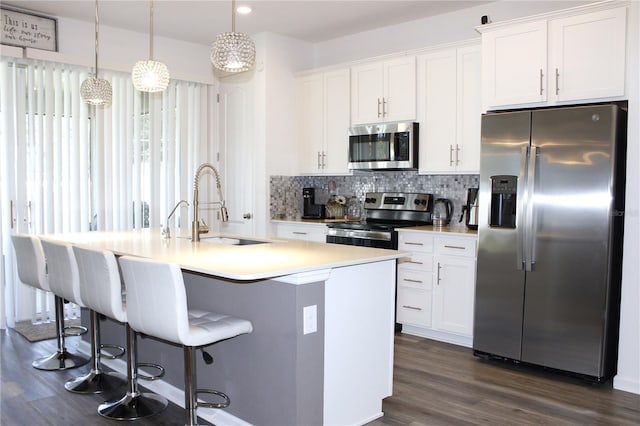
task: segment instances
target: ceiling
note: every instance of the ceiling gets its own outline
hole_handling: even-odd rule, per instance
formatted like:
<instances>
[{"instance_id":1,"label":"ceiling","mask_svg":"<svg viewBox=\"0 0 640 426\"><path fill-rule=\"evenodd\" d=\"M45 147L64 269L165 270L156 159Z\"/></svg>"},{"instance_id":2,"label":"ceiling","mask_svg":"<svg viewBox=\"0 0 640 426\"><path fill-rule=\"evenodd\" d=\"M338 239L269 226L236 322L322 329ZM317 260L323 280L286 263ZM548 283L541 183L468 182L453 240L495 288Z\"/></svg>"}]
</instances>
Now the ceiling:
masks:
<instances>
[{"instance_id":1,"label":"ceiling","mask_svg":"<svg viewBox=\"0 0 640 426\"><path fill-rule=\"evenodd\" d=\"M250 15L236 15L236 30L250 34L262 32L272 32L315 43L347 35L467 8L490 2L481 0L421 0L417 1L391 0L374 1L366 0L288 0L281 1L260 0L237 0L237 5L248 4L254 9ZM231 30L231 0L154 0L154 35L202 44L209 44L218 33ZM100 0L99 5L100 24L140 32L147 32L149 24L149 0ZM91 0L68 0L50 1L28 0L3 0L2 4L10 7L24 9L55 17L65 17L94 23L95 17L95 2Z\"/></svg>"}]
</instances>

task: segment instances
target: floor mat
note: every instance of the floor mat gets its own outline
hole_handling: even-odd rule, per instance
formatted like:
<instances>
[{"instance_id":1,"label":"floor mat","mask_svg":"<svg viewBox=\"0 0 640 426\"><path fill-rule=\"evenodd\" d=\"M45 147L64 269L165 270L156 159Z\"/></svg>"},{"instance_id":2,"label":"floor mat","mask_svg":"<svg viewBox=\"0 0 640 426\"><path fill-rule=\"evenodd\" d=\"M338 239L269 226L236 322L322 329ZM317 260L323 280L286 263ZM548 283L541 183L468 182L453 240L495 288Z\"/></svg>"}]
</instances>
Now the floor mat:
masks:
<instances>
[{"instance_id":1,"label":"floor mat","mask_svg":"<svg viewBox=\"0 0 640 426\"><path fill-rule=\"evenodd\" d=\"M56 338L56 325L55 321L33 324L30 320L26 321L17 322L14 329L21 335L31 342L36 342ZM71 319L69 320L65 320L65 326L76 326L80 325L80 319Z\"/></svg>"}]
</instances>

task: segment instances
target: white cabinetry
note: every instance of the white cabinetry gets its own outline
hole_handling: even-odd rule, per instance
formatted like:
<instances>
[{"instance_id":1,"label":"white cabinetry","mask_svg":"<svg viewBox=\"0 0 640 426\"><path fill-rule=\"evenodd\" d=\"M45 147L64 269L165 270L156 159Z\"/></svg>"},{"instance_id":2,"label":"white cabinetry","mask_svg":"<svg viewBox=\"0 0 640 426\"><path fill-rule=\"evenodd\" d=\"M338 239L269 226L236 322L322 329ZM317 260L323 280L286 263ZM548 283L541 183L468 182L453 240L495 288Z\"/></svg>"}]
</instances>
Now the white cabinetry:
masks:
<instances>
[{"instance_id":1,"label":"white cabinetry","mask_svg":"<svg viewBox=\"0 0 640 426\"><path fill-rule=\"evenodd\" d=\"M418 56L417 63L418 120L420 124L420 153L419 172L426 174L479 173L481 98L481 57L479 45L446 49Z\"/></svg>"},{"instance_id":2,"label":"white cabinetry","mask_svg":"<svg viewBox=\"0 0 640 426\"><path fill-rule=\"evenodd\" d=\"M529 22L477 27L482 34L482 43L484 91L483 98L486 109L493 109L516 105L549 105L621 97L625 95L626 29L626 7L602 10L570 16L561 16Z\"/></svg>"},{"instance_id":3,"label":"white cabinetry","mask_svg":"<svg viewBox=\"0 0 640 426\"><path fill-rule=\"evenodd\" d=\"M326 242L326 238L327 228L325 224L319 223L307 223L280 221L272 221L272 233L276 238L308 241L321 242Z\"/></svg>"},{"instance_id":4,"label":"white cabinetry","mask_svg":"<svg viewBox=\"0 0 640 426\"><path fill-rule=\"evenodd\" d=\"M358 124L410 120L416 120L416 68L414 55L395 59L351 67L351 120L353 125Z\"/></svg>"},{"instance_id":5,"label":"white cabinetry","mask_svg":"<svg viewBox=\"0 0 640 426\"><path fill-rule=\"evenodd\" d=\"M397 279L397 321L403 325L403 332L470 347L472 343L475 284L476 235L451 235L432 232L399 231L399 250L409 251L410 256L399 260Z\"/></svg>"},{"instance_id":6,"label":"white cabinetry","mask_svg":"<svg viewBox=\"0 0 640 426\"><path fill-rule=\"evenodd\" d=\"M300 169L302 174L348 174L348 130L350 123L350 74L349 69L342 69L333 71L309 75L298 79L298 88L299 122L298 139L301 147L300 162Z\"/></svg>"}]
</instances>

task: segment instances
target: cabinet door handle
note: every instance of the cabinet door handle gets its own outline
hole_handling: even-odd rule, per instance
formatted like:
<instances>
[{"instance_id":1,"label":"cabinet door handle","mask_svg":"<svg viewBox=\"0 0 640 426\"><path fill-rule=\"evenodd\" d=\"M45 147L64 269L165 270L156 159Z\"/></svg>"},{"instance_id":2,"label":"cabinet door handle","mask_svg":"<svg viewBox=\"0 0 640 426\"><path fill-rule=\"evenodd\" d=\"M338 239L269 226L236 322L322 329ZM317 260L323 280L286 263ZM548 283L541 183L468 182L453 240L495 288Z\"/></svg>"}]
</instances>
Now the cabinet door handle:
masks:
<instances>
[{"instance_id":1,"label":"cabinet door handle","mask_svg":"<svg viewBox=\"0 0 640 426\"><path fill-rule=\"evenodd\" d=\"M317 168L320 169L321 169L321 153L319 150L317 153Z\"/></svg>"},{"instance_id":2,"label":"cabinet door handle","mask_svg":"<svg viewBox=\"0 0 640 426\"><path fill-rule=\"evenodd\" d=\"M403 244L410 245L423 246L424 244L422 243L410 242L406 242Z\"/></svg>"},{"instance_id":3,"label":"cabinet door handle","mask_svg":"<svg viewBox=\"0 0 640 426\"><path fill-rule=\"evenodd\" d=\"M322 154L322 167L323 169L326 168L326 152L323 151Z\"/></svg>"},{"instance_id":4,"label":"cabinet door handle","mask_svg":"<svg viewBox=\"0 0 640 426\"><path fill-rule=\"evenodd\" d=\"M408 305L403 305L403 308L414 310L420 311L423 309L421 308Z\"/></svg>"},{"instance_id":5,"label":"cabinet door handle","mask_svg":"<svg viewBox=\"0 0 640 426\"><path fill-rule=\"evenodd\" d=\"M555 86L556 86L555 90L555 94L558 95L559 91L559 71L557 67L555 70Z\"/></svg>"},{"instance_id":6,"label":"cabinet door handle","mask_svg":"<svg viewBox=\"0 0 640 426\"><path fill-rule=\"evenodd\" d=\"M456 165L459 165L460 161L459 160L459 153L460 149L458 144L456 144Z\"/></svg>"},{"instance_id":7,"label":"cabinet door handle","mask_svg":"<svg viewBox=\"0 0 640 426\"><path fill-rule=\"evenodd\" d=\"M436 280L438 287L439 285L441 280L440 275L441 266L439 262L437 264L437 280Z\"/></svg>"},{"instance_id":8,"label":"cabinet door handle","mask_svg":"<svg viewBox=\"0 0 640 426\"><path fill-rule=\"evenodd\" d=\"M377 112L377 116L380 117L381 117L381 102L380 98L377 98L378 105Z\"/></svg>"},{"instance_id":9,"label":"cabinet door handle","mask_svg":"<svg viewBox=\"0 0 640 426\"><path fill-rule=\"evenodd\" d=\"M412 261L407 261L404 263L409 263L413 264L422 265L423 263L424 262Z\"/></svg>"},{"instance_id":10,"label":"cabinet door handle","mask_svg":"<svg viewBox=\"0 0 640 426\"><path fill-rule=\"evenodd\" d=\"M544 70L540 69L539 76L539 92L542 97L543 94L543 78L544 76L543 71Z\"/></svg>"},{"instance_id":11,"label":"cabinet door handle","mask_svg":"<svg viewBox=\"0 0 640 426\"><path fill-rule=\"evenodd\" d=\"M386 106L387 102L385 98L383 96L382 109L382 113L383 117L386 117L388 114L386 110Z\"/></svg>"},{"instance_id":12,"label":"cabinet door handle","mask_svg":"<svg viewBox=\"0 0 640 426\"><path fill-rule=\"evenodd\" d=\"M414 283L418 283L421 284L424 282L420 280L419 280L403 278L403 281Z\"/></svg>"},{"instance_id":13,"label":"cabinet door handle","mask_svg":"<svg viewBox=\"0 0 640 426\"><path fill-rule=\"evenodd\" d=\"M13 229L14 229L15 222L14 213L14 201L12 200L10 200L10 228Z\"/></svg>"},{"instance_id":14,"label":"cabinet door handle","mask_svg":"<svg viewBox=\"0 0 640 426\"><path fill-rule=\"evenodd\" d=\"M465 250L466 248L467 247L458 246L444 245L445 248L452 249L456 249Z\"/></svg>"},{"instance_id":15,"label":"cabinet door handle","mask_svg":"<svg viewBox=\"0 0 640 426\"><path fill-rule=\"evenodd\" d=\"M307 232L293 231L292 234L297 235L307 235Z\"/></svg>"},{"instance_id":16,"label":"cabinet door handle","mask_svg":"<svg viewBox=\"0 0 640 426\"><path fill-rule=\"evenodd\" d=\"M453 166L453 147L454 146L450 145L450 166Z\"/></svg>"}]
</instances>

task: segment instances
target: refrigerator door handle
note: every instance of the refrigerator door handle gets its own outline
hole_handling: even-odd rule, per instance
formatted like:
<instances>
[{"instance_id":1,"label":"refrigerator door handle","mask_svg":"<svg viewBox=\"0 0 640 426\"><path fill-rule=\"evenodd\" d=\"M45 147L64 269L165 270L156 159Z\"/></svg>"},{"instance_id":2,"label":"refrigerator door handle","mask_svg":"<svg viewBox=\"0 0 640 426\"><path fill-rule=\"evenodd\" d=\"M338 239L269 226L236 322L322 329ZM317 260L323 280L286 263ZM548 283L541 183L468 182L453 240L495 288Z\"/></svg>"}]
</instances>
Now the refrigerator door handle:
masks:
<instances>
[{"instance_id":1,"label":"refrigerator door handle","mask_svg":"<svg viewBox=\"0 0 640 426\"><path fill-rule=\"evenodd\" d=\"M528 199L526 217L526 233L525 239L527 246L525 250L525 271L530 272L532 271L535 264L535 255L534 202L534 197L536 173L536 163L538 151L538 147L531 146L529 157L527 187Z\"/></svg>"},{"instance_id":2,"label":"refrigerator door handle","mask_svg":"<svg viewBox=\"0 0 640 426\"><path fill-rule=\"evenodd\" d=\"M517 188L517 199L518 201L516 219L516 241L517 251L516 249L517 263L516 268L519 270L524 270L525 266L524 244L525 242L525 226L526 222L525 213L525 204L527 196L527 182L528 146L521 149L521 156L519 178L519 182Z\"/></svg>"}]
</instances>

